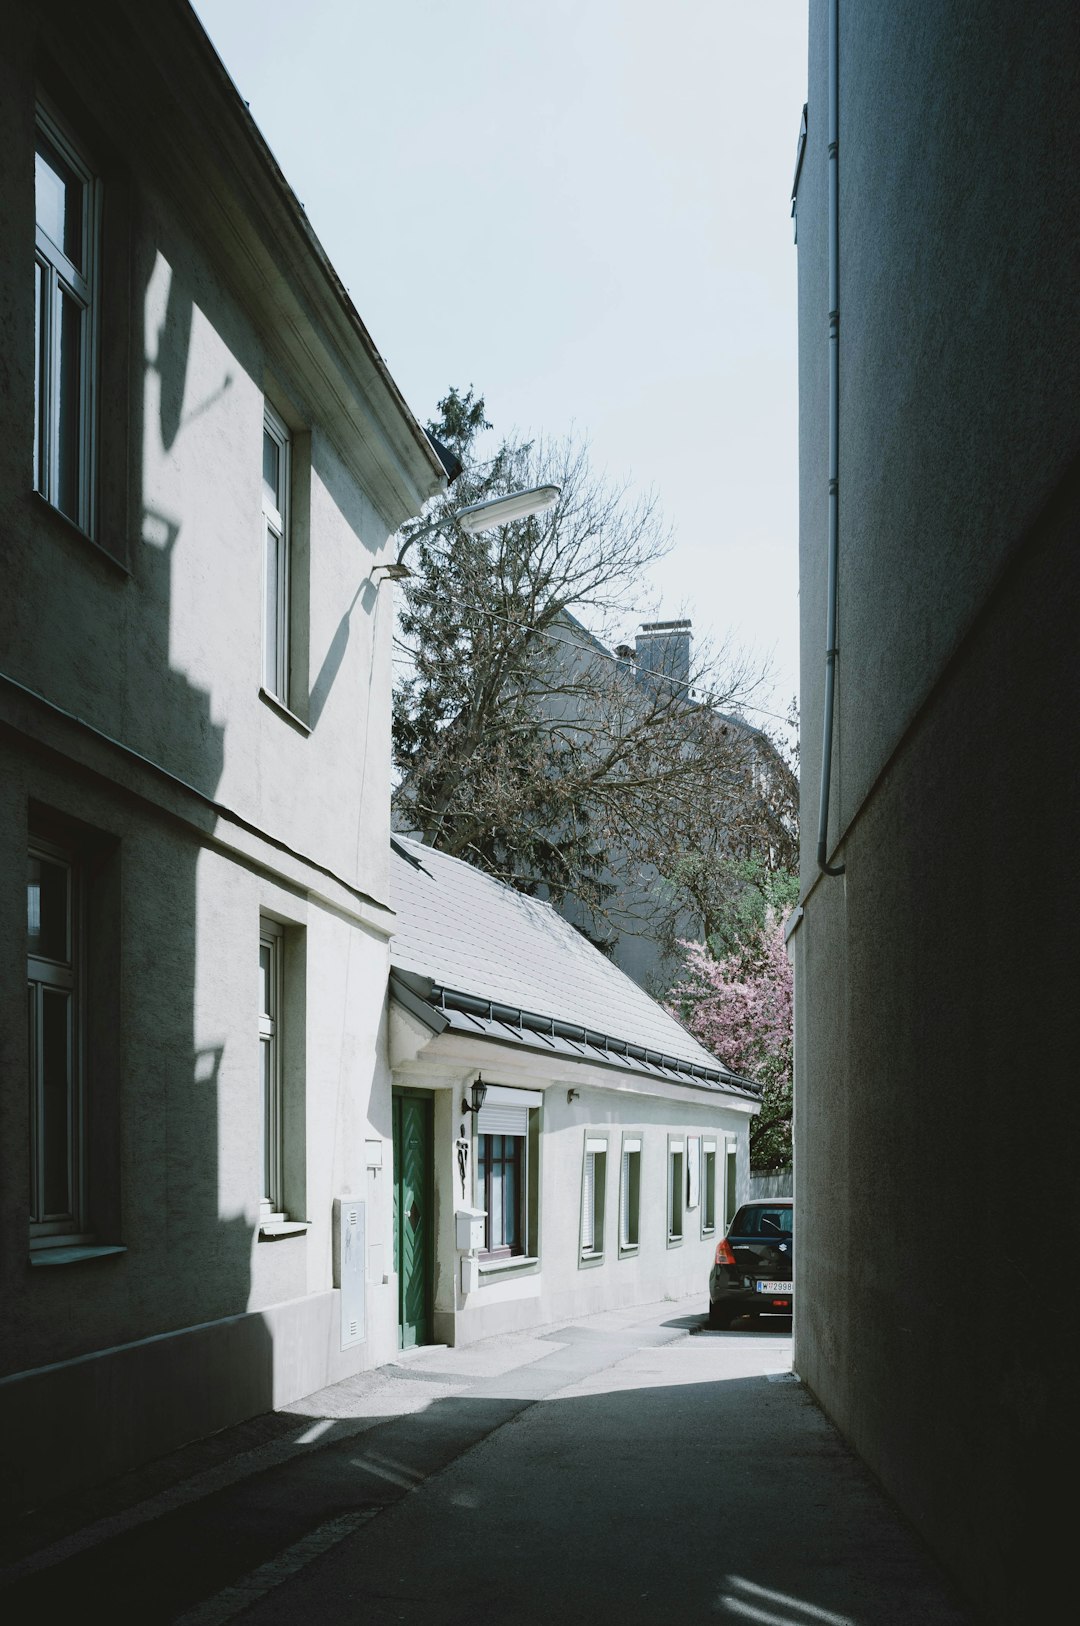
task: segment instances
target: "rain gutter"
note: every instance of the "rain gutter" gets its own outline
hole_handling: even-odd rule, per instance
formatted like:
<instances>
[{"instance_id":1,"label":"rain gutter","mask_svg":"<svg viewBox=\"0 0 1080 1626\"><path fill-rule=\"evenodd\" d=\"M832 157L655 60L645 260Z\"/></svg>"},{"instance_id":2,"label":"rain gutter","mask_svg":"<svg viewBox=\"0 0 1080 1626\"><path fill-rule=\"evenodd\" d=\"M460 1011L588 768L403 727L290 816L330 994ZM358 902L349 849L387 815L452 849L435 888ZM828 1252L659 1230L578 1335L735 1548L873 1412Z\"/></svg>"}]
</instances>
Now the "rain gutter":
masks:
<instances>
[{"instance_id":1,"label":"rain gutter","mask_svg":"<svg viewBox=\"0 0 1080 1626\"><path fill-rule=\"evenodd\" d=\"M839 0L830 0L828 28L828 313L829 341L828 413L828 522L827 623L824 707L817 852L817 866L824 875L842 875L846 866L828 864L828 833L834 725L836 667L838 656L837 617L839 549L839 457L840 341L839 278L840 231L839 210Z\"/></svg>"}]
</instances>

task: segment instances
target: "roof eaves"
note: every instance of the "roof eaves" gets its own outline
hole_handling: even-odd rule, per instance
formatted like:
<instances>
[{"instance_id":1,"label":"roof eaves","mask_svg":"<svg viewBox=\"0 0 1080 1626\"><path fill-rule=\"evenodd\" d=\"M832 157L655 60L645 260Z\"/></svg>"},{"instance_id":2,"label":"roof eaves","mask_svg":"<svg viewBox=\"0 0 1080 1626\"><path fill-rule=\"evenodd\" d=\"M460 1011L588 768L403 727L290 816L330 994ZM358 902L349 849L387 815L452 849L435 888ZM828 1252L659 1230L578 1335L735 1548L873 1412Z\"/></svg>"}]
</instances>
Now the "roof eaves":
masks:
<instances>
[{"instance_id":1,"label":"roof eaves","mask_svg":"<svg viewBox=\"0 0 1080 1626\"><path fill-rule=\"evenodd\" d=\"M264 185L273 193L295 239L303 244L309 267L314 267L330 308L336 310L341 329L359 348L378 383L388 407L402 427L415 457L424 469L427 496L445 488L448 473L431 440L409 406L374 341L259 126L193 7L176 1L154 19L153 27L143 25L144 11L131 0L124 0L124 6L150 48L157 42L166 51L176 42L180 50L190 50L204 77L201 90L200 119L217 125L215 131L227 142L235 172L249 184Z\"/></svg>"},{"instance_id":2,"label":"roof eaves","mask_svg":"<svg viewBox=\"0 0 1080 1626\"><path fill-rule=\"evenodd\" d=\"M753 1081L719 1065L713 1068L554 1018L455 990L432 983L428 997L441 1012L470 1018L473 1026L486 1029L489 1035L513 1043L530 1042L535 1049L561 1041L584 1058L596 1063L668 1078L681 1084L739 1094L760 1100L762 1088Z\"/></svg>"},{"instance_id":3,"label":"roof eaves","mask_svg":"<svg viewBox=\"0 0 1080 1626\"><path fill-rule=\"evenodd\" d=\"M427 1027L436 1035L442 1033L450 1024L448 1017L422 992L420 986L425 980L410 974L392 970L390 976L390 991L393 998Z\"/></svg>"}]
</instances>

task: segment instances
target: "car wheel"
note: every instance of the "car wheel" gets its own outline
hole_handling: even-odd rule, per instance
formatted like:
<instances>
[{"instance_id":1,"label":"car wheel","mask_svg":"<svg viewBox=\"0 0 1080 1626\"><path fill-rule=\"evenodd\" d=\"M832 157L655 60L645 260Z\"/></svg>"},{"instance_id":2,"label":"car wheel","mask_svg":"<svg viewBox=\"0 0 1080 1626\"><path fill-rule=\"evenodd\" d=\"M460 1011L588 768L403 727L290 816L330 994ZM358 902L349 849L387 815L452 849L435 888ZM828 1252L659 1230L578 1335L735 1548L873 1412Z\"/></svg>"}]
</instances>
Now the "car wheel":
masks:
<instances>
[{"instance_id":1,"label":"car wheel","mask_svg":"<svg viewBox=\"0 0 1080 1626\"><path fill-rule=\"evenodd\" d=\"M708 1323L711 1328L719 1330L729 1330L732 1323L732 1314L730 1310L710 1301L708 1316Z\"/></svg>"}]
</instances>

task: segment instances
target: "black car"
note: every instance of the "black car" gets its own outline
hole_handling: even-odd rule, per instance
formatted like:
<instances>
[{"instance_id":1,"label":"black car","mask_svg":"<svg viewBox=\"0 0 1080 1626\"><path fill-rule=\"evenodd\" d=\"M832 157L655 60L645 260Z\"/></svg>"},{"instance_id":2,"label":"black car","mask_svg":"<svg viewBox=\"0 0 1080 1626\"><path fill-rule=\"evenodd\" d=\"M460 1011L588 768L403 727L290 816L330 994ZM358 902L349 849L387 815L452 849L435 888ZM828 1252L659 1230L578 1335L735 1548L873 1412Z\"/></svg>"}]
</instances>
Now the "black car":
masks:
<instances>
[{"instance_id":1,"label":"black car","mask_svg":"<svg viewBox=\"0 0 1080 1626\"><path fill-rule=\"evenodd\" d=\"M789 1197L753 1200L740 1206L723 1240L717 1244L709 1281L709 1326L726 1329L740 1316L791 1315L793 1304L793 1201Z\"/></svg>"}]
</instances>

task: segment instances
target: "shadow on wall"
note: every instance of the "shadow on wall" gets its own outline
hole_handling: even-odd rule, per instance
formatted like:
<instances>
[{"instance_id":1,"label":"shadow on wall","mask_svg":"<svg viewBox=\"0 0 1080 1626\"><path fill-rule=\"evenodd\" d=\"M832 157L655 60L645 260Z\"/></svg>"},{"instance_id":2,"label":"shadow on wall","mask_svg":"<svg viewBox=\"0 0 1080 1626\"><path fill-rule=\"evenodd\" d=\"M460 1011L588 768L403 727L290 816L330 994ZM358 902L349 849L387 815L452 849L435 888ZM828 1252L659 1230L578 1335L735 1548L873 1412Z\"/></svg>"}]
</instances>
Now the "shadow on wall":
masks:
<instances>
[{"instance_id":1,"label":"shadow on wall","mask_svg":"<svg viewBox=\"0 0 1080 1626\"><path fill-rule=\"evenodd\" d=\"M0 1386L0 1410L7 1463L0 1494L7 1509L24 1511L112 1478L177 1447L273 1405L273 1344L262 1317L248 1315L254 1226L244 1213L223 1217L220 1172L223 1080L250 1079L250 1102L258 1101L257 928L235 950L250 965L250 1045L242 1009L224 1032L213 1033L215 1017L203 1009L208 973L198 963L215 921L230 925L213 897L199 896L199 862L215 820L205 801L217 792L224 764L227 727L212 720L210 695L169 664L177 568L191 569L205 548L182 548L201 494L172 474L168 513L144 489L144 470L199 467L184 437L230 396L231 369L211 398L189 407L191 333L210 326L242 358L244 340L227 308L196 313L183 274L145 242L136 257L132 319L150 332L132 334L145 360L144 389L129 402L103 400L101 433L109 436L108 413L129 411L133 585L124 649L127 698L122 738L145 758L196 789L197 796L166 786L195 812L193 824L155 813L150 803L102 804L114 810L122 854L119 1024L111 1043L116 1059L122 1254L31 1274L36 1324L55 1352L47 1367L31 1345L28 1371ZM241 1121L261 1140L251 1109L240 1108ZM185 580L183 615L191 615L191 582ZM250 1165L257 1181L260 1151L253 1144ZM257 376L254 356L240 363ZM257 1189L245 1209L257 1211Z\"/></svg>"},{"instance_id":2,"label":"shadow on wall","mask_svg":"<svg viewBox=\"0 0 1080 1626\"><path fill-rule=\"evenodd\" d=\"M221 1088L250 1075L251 1101L258 1100L257 984L258 934L253 922L250 943L236 946L250 963L251 1043L246 1046L242 1011L224 1036L201 1006L207 979L198 962L218 914L212 898L199 894L198 866L205 845L187 828L152 833L163 862L141 866L131 907L140 919L135 952L157 981L154 1023L138 1030L147 1054L128 1057L124 1125L145 1127L157 1147L165 1204L156 1210L145 1188L156 1160L133 1153L126 1173L130 1191L140 1193L141 1236L129 1238L129 1265L138 1275L147 1333L198 1328L140 1355L144 1377L138 1391L139 1430L131 1445L142 1460L272 1406L273 1341L261 1319L248 1315L254 1223L243 1214L221 1214ZM160 720L151 755L210 799L217 793L224 765L228 727L212 720L210 695L169 664L176 568L192 569L207 552L203 537L184 554L185 529L206 506L191 480L201 461L185 437L213 433L213 413L228 404L236 370L260 377L261 363L228 303L194 306L181 251L147 244L136 308L144 316L145 389L134 404L137 468L146 469L180 459L187 483L168 482L179 495L180 511L162 516L139 490L142 542L135 565L158 671L143 675L159 699ZM224 365L218 384L193 403L190 384L192 336L210 329L235 363ZM181 614L191 615L193 594L188 580ZM131 1404L119 1386L115 1398L121 1413ZM260 440L250 448L253 465L260 468ZM229 1056L229 1044L243 1046L243 1056ZM248 1212L256 1212L258 1191L252 1191ZM163 271L169 280L163 303L160 284ZM252 1147L251 1169L258 1170L258 1150Z\"/></svg>"}]
</instances>

